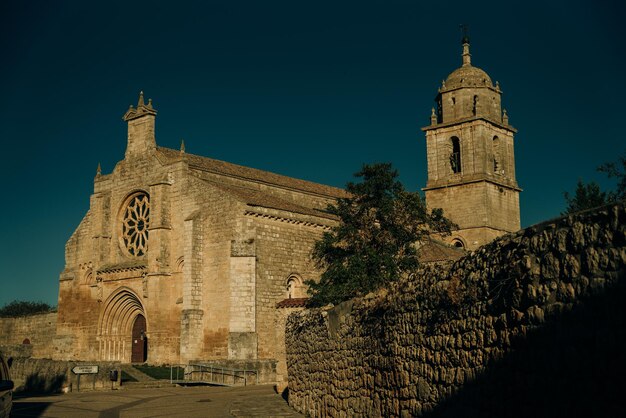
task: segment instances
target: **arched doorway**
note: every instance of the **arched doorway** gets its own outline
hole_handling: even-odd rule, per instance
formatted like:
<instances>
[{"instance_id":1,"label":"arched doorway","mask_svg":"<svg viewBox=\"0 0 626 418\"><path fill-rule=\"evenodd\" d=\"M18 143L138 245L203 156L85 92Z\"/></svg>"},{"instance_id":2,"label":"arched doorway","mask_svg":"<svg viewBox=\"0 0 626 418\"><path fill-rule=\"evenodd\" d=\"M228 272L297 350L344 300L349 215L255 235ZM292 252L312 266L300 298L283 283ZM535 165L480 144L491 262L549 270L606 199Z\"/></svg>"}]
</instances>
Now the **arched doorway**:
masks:
<instances>
[{"instance_id":1,"label":"arched doorway","mask_svg":"<svg viewBox=\"0 0 626 418\"><path fill-rule=\"evenodd\" d=\"M146 321L143 315L139 314L135 319L132 329L131 356L131 363L142 363L146 361L147 357L147 348L146 325Z\"/></svg>"},{"instance_id":2,"label":"arched doorway","mask_svg":"<svg viewBox=\"0 0 626 418\"><path fill-rule=\"evenodd\" d=\"M146 361L148 355L147 336L147 321L144 308L139 298L131 289L124 287L119 289L109 296L105 302L100 319L98 334L100 359L106 361L120 361L125 363Z\"/></svg>"}]
</instances>

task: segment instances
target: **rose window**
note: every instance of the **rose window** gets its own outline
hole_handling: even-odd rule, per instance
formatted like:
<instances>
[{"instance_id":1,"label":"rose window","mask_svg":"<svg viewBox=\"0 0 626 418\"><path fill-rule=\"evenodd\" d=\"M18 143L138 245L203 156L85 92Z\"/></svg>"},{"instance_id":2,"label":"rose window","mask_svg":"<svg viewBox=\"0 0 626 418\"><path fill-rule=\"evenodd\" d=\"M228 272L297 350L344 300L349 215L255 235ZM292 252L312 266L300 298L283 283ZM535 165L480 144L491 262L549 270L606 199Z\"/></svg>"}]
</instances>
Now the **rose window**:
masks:
<instances>
[{"instance_id":1,"label":"rose window","mask_svg":"<svg viewBox=\"0 0 626 418\"><path fill-rule=\"evenodd\" d=\"M144 193L139 193L131 197L128 202L123 214L122 227L122 237L123 245L130 255L137 257L145 255L147 248L149 220L149 196Z\"/></svg>"}]
</instances>

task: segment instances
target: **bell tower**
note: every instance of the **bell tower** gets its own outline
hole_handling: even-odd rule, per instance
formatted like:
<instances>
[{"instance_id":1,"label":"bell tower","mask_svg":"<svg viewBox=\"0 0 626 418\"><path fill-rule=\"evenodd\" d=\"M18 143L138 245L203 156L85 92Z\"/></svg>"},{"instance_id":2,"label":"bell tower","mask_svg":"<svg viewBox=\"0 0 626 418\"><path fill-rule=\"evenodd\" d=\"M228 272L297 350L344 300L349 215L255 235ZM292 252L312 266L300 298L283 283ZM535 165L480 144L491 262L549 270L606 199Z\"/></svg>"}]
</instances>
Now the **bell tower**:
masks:
<instances>
[{"instance_id":1,"label":"bell tower","mask_svg":"<svg viewBox=\"0 0 626 418\"><path fill-rule=\"evenodd\" d=\"M435 99L436 105L432 110L429 126L422 128L426 136L428 175L427 185L424 189L428 208L442 208L445 215L460 227L444 240L456 246L472 250L503 234L520 230L519 188L516 180L514 152L514 134L518 131L510 125L506 111L501 109L501 98L502 92L498 83L494 84L486 72L479 68L472 66L469 37L465 35L462 40L462 66L452 72L442 84Z\"/></svg>"}]
</instances>

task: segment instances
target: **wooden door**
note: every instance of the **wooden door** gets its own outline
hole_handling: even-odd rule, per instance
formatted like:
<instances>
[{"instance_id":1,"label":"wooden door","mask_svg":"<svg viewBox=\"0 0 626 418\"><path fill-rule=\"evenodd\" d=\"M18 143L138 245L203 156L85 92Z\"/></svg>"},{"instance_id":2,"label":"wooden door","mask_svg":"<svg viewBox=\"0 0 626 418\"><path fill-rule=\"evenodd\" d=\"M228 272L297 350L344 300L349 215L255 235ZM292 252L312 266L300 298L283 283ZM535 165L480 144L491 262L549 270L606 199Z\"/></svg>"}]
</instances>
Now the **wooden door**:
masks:
<instances>
[{"instance_id":1,"label":"wooden door","mask_svg":"<svg viewBox=\"0 0 626 418\"><path fill-rule=\"evenodd\" d=\"M132 333L132 346L131 363L142 363L146 361L147 357L147 347L146 326L146 321L144 315L138 315L135 320L133 324Z\"/></svg>"}]
</instances>

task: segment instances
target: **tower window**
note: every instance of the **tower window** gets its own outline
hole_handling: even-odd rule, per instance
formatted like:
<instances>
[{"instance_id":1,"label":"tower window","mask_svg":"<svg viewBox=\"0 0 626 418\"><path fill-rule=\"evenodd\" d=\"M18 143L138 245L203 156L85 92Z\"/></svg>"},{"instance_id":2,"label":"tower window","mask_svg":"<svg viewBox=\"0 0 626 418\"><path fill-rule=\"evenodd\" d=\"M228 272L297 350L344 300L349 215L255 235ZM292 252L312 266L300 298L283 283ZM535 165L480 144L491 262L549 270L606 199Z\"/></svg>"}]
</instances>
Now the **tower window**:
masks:
<instances>
[{"instance_id":1,"label":"tower window","mask_svg":"<svg viewBox=\"0 0 626 418\"><path fill-rule=\"evenodd\" d=\"M477 113L478 97L479 96L475 95L473 97L473 106L472 111L474 117L475 115L476 117Z\"/></svg>"},{"instance_id":2,"label":"tower window","mask_svg":"<svg viewBox=\"0 0 626 418\"><path fill-rule=\"evenodd\" d=\"M455 97L451 97L452 107L452 117L455 118L456 118L457 114L456 107L456 101Z\"/></svg>"},{"instance_id":3,"label":"tower window","mask_svg":"<svg viewBox=\"0 0 626 418\"><path fill-rule=\"evenodd\" d=\"M450 155L450 162L451 168L453 173L461 173L461 155L460 142L458 137L451 137L451 147L452 151Z\"/></svg>"},{"instance_id":4,"label":"tower window","mask_svg":"<svg viewBox=\"0 0 626 418\"><path fill-rule=\"evenodd\" d=\"M501 154L500 145L500 140L498 136L494 136L493 139L492 143L493 157L493 172L496 174L500 174L504 172L502 169L500 161L501 161L501 159L500 152Z\"/></svg>"}]
</instances>

